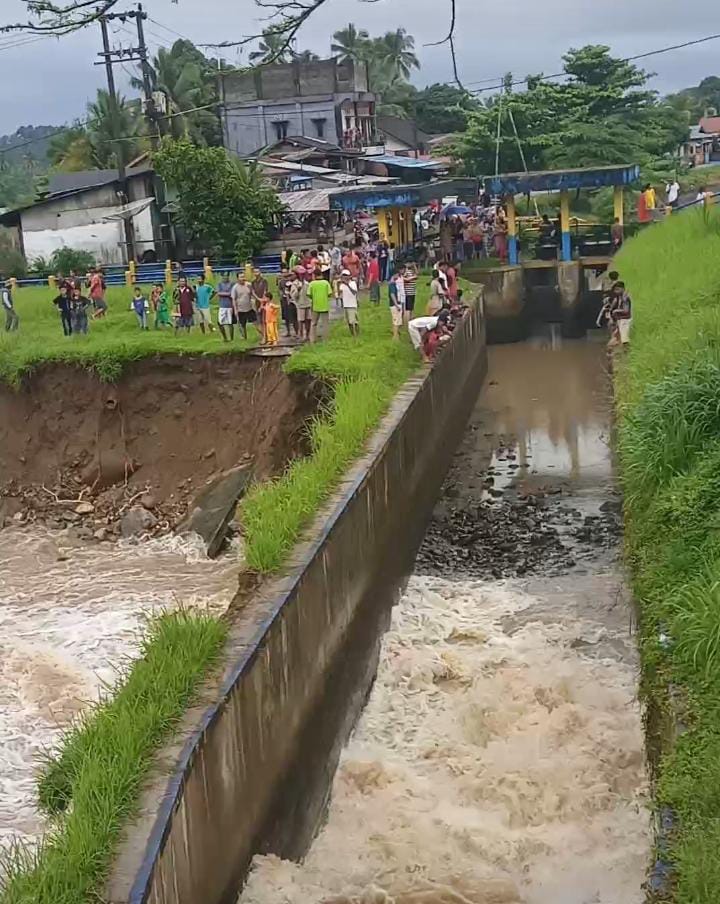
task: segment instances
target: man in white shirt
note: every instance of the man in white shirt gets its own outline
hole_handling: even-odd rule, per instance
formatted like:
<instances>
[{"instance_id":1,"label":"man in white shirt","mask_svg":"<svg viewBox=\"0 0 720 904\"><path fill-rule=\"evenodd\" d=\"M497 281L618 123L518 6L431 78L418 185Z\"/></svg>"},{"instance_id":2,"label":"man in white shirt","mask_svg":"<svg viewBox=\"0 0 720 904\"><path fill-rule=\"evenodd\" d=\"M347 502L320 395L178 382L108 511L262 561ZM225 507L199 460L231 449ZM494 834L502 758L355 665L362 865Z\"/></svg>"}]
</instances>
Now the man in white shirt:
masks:
<instances>
[{"instance_id":1,"label":"man in white shirt","mask_svg":"<svg viewBox=\"0 0 720 904\"><path fill-rule=\"evenodd\" d=\"M666 202L669 207L675 207L678 201L680 190L680 185L675 177L673 181L668 183L666 187Z\"/></svg>"},{"instance_id":2,"label":"man in white shirt","mask_svg":"<svg viewBox=\"0 0 720 904\"><path fill-rule=\"evenodd\" d=\"M322 278L327 280L329 283L331 280L331 269L332 263L330 254L323 246L319 246L317 257L319 266L322 274Z\"/></svg>"},{"instance_id":3,"label":"man in white shirt","mask_svg":"<svg viewBox=\"0 0 720 904\"><path fill-rule=\"evenodd\" d=\"M339 285L340 289L342 306L351 336L359 337L358 302L358 287L357 282L353 279L349 270L346 269L341 272Z\"/></svg>"}]
</instances>

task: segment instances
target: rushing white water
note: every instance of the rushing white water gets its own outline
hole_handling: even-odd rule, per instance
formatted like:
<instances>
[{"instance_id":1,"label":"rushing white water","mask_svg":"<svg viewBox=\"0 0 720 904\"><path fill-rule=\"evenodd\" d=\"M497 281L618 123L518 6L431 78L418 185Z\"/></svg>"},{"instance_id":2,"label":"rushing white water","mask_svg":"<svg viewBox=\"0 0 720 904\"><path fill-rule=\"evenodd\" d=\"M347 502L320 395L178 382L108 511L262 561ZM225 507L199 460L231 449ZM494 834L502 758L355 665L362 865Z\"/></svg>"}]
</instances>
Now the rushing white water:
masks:
<instances>
[{"instance_id":1,"label":"rushing white water","mask_svg":"<svg viewBox=\"0 0 720 904\"><path fill-rule=\"evenodd\" d=\"M328 821L301 865L270 856L256 857L241 904L361 904L635 904L643 899L641 888L649 849L641 718L635 695L635 655L626 623L571 603L546 581L534 582L534 595L515 583L457 583L415 576L393 614L392 627L385 637L376 684L336 775ZM618 589L619 577L611 573L610 582ZM584 578L572 578L570 592Z\"/></svg>"},{"instance_id":2,"label":"rushing white water","mask_svg":"<svg viewBox=\"0 0 720 904\"><path fill-rule=\"evenodd\" d=\"M199 537L169 537L133 544L126 542L88 547L73 545L65 532L10 528L0 532L0 767L0 849L14 836L30 841L44 829L44 821L36 809L36 774L42 753L53 746L73 717L96 698L103 685L114 682L137 650L145 617L166 608L201 607L216 611L225 609L237 586L238 558L235 552L217 562L206 559Z\"/></svg>"}]
</instances>

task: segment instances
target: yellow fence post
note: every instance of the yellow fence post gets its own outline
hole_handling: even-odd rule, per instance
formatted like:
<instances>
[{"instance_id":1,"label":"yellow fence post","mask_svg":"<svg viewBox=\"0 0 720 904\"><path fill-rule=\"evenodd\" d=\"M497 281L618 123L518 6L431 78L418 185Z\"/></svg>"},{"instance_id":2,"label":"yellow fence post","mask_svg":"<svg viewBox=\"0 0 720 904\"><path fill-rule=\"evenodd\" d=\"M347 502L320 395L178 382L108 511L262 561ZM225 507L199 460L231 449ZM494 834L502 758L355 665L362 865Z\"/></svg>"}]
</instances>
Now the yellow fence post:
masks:
<instances>
[{"instance_id":1,"label":"yellow fence post","mask_svg":"<svg viewBox=\"0 0 720 904\"><path fill-rule=\"evenodd\" d=\"M624 225L624 193L623 186L617 184L614 188L614 218L622 225Z\"/></svg>"},{"instance_id":2,"label":"yellow fence post","mask_svg":"<svg viewBox=\"0 0 720 904\"><path fill-rule=\"evenodd\" d=\"M173 282L172 261L167 258L165 266L165 285L172 286Z\"/></svg>"},{"instance_id":3,"label":"yellow fence post","mask_svg":"<svg viewBox=\"0 0 720 904\"><path fill-rule=\"evenodd\" d=\"M56 276L52 274L48 276L48 284L50 288L54 290L57 289L57 280Z\"/></svg>"}]
</instances>

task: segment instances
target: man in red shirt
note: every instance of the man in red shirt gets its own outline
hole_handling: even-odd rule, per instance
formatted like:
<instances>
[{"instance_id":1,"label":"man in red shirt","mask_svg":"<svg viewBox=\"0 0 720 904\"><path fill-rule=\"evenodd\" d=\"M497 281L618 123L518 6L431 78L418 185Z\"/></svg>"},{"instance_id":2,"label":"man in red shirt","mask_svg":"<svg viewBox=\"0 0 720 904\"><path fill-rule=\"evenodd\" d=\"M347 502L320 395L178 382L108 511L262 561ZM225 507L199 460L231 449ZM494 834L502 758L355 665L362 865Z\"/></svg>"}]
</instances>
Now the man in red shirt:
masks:
<instances>
[{"instance_id":1,"label":"man in red shirt","mask_svg":"<svg viewBox=\"0 0 720 904\"><path fill-rule=\"evenodd\" d=\"M187 284L187 277L181 277L178 286L175 291L174 295L176 306L175 333L182 327L189 333L194 322L193 318L195 295L195 289Z\"/></svg>"},{"instance_id":2,"label":"man in red shirt","mask_svg":"<svg viewBox=\"0 0 720 904\"><path fill-rule=\"evenodd\" d=\"M380 267L376 252L370 252L367 268L367 281L369 292L369 296L370 300L373 304L378 305L380 300Z\"/></svg>"}]
</instances>

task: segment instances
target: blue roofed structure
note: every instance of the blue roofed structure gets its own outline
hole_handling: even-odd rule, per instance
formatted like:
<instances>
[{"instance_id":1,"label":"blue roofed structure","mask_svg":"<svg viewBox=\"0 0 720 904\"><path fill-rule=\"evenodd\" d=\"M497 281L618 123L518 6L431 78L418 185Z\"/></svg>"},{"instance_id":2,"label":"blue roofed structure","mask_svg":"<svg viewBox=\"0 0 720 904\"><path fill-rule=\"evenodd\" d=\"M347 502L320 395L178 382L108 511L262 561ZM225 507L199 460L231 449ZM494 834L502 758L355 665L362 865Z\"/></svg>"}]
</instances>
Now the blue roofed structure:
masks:
<instances>
[{"instance_id":1,"label":"blue roofed structure","mask_svg":"<svg viewBox=\"0 0 720 904\"><path fill-rule=\"evenodd\" d=\"M626 186L640 179L640 166L633 164L584 168L502 174L487 177L483 180L486 190L495 195L526 194L536 191L558 191L582 189L593 189L611 186Z\"/></svg>"}]
</instances>

